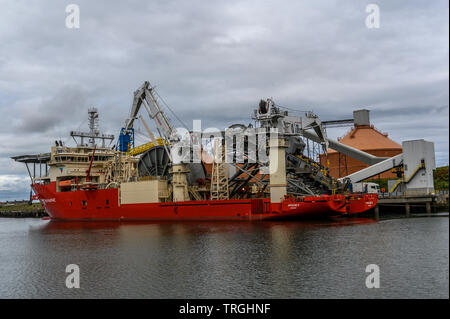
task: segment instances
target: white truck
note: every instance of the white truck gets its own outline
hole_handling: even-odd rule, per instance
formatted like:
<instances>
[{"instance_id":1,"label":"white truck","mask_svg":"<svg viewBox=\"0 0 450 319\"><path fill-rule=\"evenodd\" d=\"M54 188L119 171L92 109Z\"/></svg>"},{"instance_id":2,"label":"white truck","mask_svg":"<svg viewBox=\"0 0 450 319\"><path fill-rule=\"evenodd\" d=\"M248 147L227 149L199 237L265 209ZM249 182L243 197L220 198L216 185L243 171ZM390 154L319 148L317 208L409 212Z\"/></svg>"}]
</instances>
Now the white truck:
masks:
<instances>
[{"instance_id":1,"label":"white truck","mask_svg":"<svg viewBox=\"0 0 450 319\"><path fill-rule=\"evenodd\" d=\"M380 192L380 188L378 184L371 182L362 182L358 183L353 183L352 186L352 192L359 193L378 193Z\"/></svg>"}]
</instances>

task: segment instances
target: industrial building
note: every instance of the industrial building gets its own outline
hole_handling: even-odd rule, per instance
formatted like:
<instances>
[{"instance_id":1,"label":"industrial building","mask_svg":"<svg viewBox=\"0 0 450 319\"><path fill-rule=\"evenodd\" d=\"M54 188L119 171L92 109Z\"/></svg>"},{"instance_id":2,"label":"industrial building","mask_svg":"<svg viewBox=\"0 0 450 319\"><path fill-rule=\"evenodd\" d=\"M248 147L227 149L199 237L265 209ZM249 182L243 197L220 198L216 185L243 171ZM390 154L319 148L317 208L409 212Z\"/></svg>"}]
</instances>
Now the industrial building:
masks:
<instances>
[{"instance_id":1,"label":"industrial building","mask_svg":"<svg viewBox=\"0 0 450 319\"><path fill-rule=\"evenodd\" d=\"M364 109L353 111L354 125L348 133L343 137L338 139L339 142L378 157L384 158L388 158L402 153L402 146L388 137L388 134L380 131L370 122L369 110ZM320 155L321 165L329 167L330 175L336 178L340 178L361 170L368 167L369 165L349 156L343 154L331 148L328 153L328 157L324 154ZM396 174L390 171L380 174L380 178L397 178Z\"/></svg>"}]
</instances>

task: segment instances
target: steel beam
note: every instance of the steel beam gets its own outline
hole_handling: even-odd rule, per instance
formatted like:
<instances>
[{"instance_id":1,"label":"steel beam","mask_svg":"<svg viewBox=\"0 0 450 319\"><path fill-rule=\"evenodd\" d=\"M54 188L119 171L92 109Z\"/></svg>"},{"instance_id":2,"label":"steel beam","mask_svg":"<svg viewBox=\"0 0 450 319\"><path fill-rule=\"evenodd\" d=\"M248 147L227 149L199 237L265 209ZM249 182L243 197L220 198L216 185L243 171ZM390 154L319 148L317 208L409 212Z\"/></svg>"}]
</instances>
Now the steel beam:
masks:
<instances>
[{"instance_id":1,"label":"steel beam","mask_svg":"<svg viewBox=\"0 0 450 319\"><path fill-rule=\"evenodd\" d=\"M343 154L358 160L366 164L371 165L378 163L387 159L386 157L378 157L352 147L341 143L333 139L327 138L328 144L329 142L329 147ZM314 132L305 131L301 134L305 137L312 140L312 141L320 143L320 139Z\"/></svg>"},{"instance_id":2,"label":"steel beam","mask_svg":"<svg viewBox=\"0 0 450 319\"><path fill-rule=\"evenodd\" d=\"M345 179L349 179L352 183L356 183L366 179L382 173L400 165L403 161L403 154L400 154L393 157L387 159L378 163L356 172L345 177L339 179L341 182Z\"/></svg>"}]
</instances>

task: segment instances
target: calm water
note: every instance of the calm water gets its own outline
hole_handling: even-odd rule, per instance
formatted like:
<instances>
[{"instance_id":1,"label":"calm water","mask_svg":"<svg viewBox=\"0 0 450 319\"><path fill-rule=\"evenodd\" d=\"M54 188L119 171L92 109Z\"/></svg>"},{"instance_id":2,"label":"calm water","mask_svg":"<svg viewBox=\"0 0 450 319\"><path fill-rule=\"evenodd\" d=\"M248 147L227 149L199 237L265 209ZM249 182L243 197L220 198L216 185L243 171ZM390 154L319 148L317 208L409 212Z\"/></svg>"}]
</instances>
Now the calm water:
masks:
<instances>
[{"instance_id":1,"label":"calm water","mask_svg":"<svg viewBox=\"0 0 450 319\"><path fill-rule=\"evenodd\" d=\"M58 223L34 219L0 219L0 298L78 298L82 297L167 298L412 298L449 298L449 217L386 220L377 223L366 219L352 219L345 221L306 222L218 223L162 223L140 224L100 223ZM365 266L373 263L379 265L381 272L381 289L367 289L365 285ZM65 267L69 264L79 264L81 276L81 289L68 289L65 285Z\"/></svg>"}]
</instances>

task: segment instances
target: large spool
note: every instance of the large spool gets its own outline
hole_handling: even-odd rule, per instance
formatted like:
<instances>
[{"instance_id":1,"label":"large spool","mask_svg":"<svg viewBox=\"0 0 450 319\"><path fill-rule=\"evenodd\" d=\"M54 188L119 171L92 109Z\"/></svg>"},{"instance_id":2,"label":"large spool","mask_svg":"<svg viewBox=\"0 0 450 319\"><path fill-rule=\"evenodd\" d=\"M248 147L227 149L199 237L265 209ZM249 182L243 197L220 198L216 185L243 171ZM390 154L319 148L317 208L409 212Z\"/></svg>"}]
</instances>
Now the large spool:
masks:
<instances>
[{"instance_id":1,"label":"large spool","mask_svg":"<svg viewBox=\"0 0 450 319\"><path fill-rule=\"evenodd\" d=\"M171 164L170 159L168 155L164 146L158 145L151 148L141 155L138 164L138 171L140 177L150 176L159 177L166 177L170 179L169 168L170 170ZM204 180L206 177L206 171L202 163L188 163L186 165L189 171L187 174L187 180L189 185L193 185L193 184L201 179Z\"/></svg>"}]
</instances>

